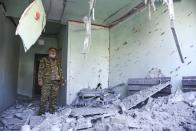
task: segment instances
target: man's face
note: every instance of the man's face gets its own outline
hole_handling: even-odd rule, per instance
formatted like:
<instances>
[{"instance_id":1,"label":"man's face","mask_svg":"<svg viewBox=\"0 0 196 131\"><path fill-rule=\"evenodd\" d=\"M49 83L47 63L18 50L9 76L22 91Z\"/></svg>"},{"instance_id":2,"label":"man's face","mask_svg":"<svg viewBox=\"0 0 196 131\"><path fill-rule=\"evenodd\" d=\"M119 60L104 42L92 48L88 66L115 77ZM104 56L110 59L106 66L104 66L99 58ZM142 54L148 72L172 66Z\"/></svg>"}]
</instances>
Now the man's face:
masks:
<instances>
[{"instance_id":1,"label":"man's face","mask_svg":"<svg viewBox=\"0 0 196 131\"><path fill-rule=\"evenodd\" d=\"M48 51L49 57L54 59L55 57L56 59L56 50L54 49L52 49Z\"/></svg>"}]
</instances>

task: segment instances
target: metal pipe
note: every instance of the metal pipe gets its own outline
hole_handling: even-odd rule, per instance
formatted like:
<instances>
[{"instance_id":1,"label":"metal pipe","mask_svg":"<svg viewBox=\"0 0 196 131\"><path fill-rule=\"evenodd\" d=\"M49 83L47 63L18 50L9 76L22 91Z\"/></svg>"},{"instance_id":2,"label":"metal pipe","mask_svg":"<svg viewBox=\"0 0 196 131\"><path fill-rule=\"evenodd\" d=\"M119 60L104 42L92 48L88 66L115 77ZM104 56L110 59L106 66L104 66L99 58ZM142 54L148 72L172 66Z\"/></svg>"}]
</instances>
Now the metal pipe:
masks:
<instances>
[{"instance_id":1,"label":"metal pipe","mask_svg":"<svg viewBox=\"0 0 196 131\"><path fill-rule=\"evenodd\" d=\"M180 58L182 63L184 63L184 61L180 47L177 35L176 31L174 27L171 27L171 28L173 35L176 45Z\"/></svg>"}]
</instances>

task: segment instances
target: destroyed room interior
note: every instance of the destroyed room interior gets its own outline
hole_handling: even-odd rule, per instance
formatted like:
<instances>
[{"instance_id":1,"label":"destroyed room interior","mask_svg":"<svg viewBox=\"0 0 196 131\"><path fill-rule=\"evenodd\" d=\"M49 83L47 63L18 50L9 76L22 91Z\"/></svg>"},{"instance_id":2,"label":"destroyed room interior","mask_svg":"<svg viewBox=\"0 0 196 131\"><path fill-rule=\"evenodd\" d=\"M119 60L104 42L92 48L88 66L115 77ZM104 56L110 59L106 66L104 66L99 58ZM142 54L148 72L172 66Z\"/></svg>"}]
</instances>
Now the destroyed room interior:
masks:
<instances>
[{"instance_id":1,"label":"destroyed room interior","mask_svg":"<svg viewBox=\"0 0 196 131\"><path fill-rule=\"evenodd\" d=\"M0 131L196 131L196 0L0 0Z\"/></svg>"}]
</instances>

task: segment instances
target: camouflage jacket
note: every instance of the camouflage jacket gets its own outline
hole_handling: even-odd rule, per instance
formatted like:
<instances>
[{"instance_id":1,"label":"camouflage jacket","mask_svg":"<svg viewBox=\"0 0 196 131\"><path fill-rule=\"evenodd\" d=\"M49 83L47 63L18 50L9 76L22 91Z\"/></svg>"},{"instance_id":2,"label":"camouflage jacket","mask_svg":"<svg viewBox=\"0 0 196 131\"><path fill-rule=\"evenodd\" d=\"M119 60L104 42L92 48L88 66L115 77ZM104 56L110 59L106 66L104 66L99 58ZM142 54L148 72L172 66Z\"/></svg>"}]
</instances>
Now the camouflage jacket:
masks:
<instances>
[{"instance_id":1,"label":"camouflage jacket","mask_svg":"<svg viewBox=\"0 0 196 131\"><path fill-rule=\"evenodd\" d=\"M41 80L45 83L49 83L54 80L59 80L62 84L64 83L64 79L62 67L60 61L59 61L56 59L52 61L49 57L45 58L47 57L43 58L40 61L38 75L38 81L42 81Z\"/></svg>"}]
</instances>

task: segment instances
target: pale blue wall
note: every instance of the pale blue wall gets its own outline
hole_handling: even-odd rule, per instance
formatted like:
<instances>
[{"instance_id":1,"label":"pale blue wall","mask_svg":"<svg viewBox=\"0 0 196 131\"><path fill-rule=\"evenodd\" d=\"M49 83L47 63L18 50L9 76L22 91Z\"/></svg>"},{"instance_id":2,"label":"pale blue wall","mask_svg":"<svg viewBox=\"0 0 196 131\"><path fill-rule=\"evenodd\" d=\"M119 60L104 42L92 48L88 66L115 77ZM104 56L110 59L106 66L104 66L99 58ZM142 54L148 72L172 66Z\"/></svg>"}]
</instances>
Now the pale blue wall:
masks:
<instances>
[{"instance_id":1,"label":"pale blue wall","mask_svg":"<svg viewBox=\"0 0 196 131\"><path fill-rule=\"evenodd\" d=\"M61 53L62 66L64 75L65 82L65 86L60 88L59 93L59 105L64 105L68 104L66 103L67 97L66 99L67 95L67 81L66 83L67 79L67 53L68 47L67 49L68 43L68 27L66 25L62 25L60 32L58 35L58 41L59 47L62 51L61 50L62 55Z\"/></svg>"},{"instance_id":2,"label":"pale blue wall","mask_svg":"<svg viewBox=\"0 0 196 131\"><path fill-rule=\"evenodd\" d=\"M15 17L17 18L21 16L26 7L30 4L31 0L4 0L5 5L7 10L6 12L6 16L10 16Z\"/></svg>"},{"instance_id":3,"label":"pale blue wall","mask_svg":"<svg viewBox=\"0 0 196 131\"><path fill-rule=\"evenodd\" d=\"M18 69L19 51L20 41L18 37L16 37L14 33L16 28L12 22L7 18L5 17L0 8L0 112L5 109L11 105L15 102L17 87L17 77Z\"/></svg>"},{"instance_id":4,"label":"pale blue wall","mask_svg":"<svg viewBox=\"0 0 196 131\"><path fill-rule=\"evenodd\" d=\"M129 78L142 77L146 77L148 71L153 68L157 68L161 69L164 75L172 77L172 84L174 85L174 89L181 86L181 76L189 76L193 75L196 76L196 23L196 0L183 0L179 2L175 2L176 24L176 28L183 55L186 59L184 64L181 63L179 56L177 52L173 37L170 29L168 12L165 12L166 8L161 6L156 12L152 14L152 19L150 22L148 19L148 9L144 9L143 11L137 13L135 16L131 17L110 30L110 64L109 85L112 86L116 85L122 82L126 83Z\"/></svg>"},{"instance_id":5,"label":"pale blue wall","mask_svg":"<svg viewBox=\"0 0 196 131\"><path fill-rule=\"evenodd\" d=\"M68 44L67 75L67 103L69 104L76 98L77 94L81 89L90 87L91 88L96 88L96 87L98 83L102 83L104 89L108 87L108 83L109 61L109 30L106 28L98 26L92 26L92 43L89 51L86 58L85 58L83 54L81 54L83 47L83 43L85 36L85 28L84 24L72 22L69 22L68 27Z\"/></svg>"}]
</instances>

